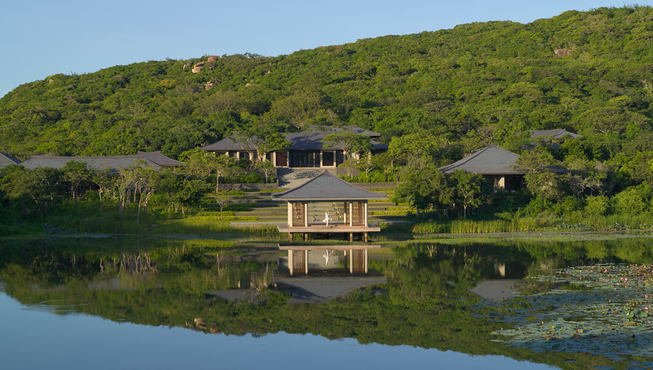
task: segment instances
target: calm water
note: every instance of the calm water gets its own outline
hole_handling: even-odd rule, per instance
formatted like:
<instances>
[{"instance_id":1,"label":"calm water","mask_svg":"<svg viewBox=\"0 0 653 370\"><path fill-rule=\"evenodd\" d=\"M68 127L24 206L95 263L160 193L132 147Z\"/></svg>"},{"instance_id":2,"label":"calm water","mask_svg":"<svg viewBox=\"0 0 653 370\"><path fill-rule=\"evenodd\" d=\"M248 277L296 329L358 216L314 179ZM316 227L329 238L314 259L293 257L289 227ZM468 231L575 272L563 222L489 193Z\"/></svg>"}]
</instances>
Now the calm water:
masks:
<instances>
[{"instance_id":1,"label":"calm water","mask_svg":"<svg viewBox=\"0 0 653 370\"><path fill-rule=\"evenodd\" d=\"M619 366L653 366L653 333L647 307L653 303L653 242L649 239L628 239L612 241L550 242L418 243L369 251L370 276L350 277L345 271L345 258L338 252L329 255L328 264L323 253L314 253L309 260L310 278L288 278L286 254L241 240L232 242L117 239L91 240L11 241L0 247L0 367L9 369L218 368L232 369L273 368L517 368ZM509 284L518 294L499 301L492 290L469 291L489 283ZM625 278L634 283L624 286Z\"/></svg>"},{"instance_id":2,"label":"calm water","mask_svg":"<svg viewBox=\"0 0 653 370\"><path fill-rule=\"evenodd\" d=\"M3 369L42 369L46 368L69 369L145 369L149 368L168 369L259 369L263 368L316 369L351 368L355 367L400 368L408 365L412 368L432 368L436 365L443 368L492 369L504 369L508 367L541 368L545 366L519 362L503 356L473 356L456 352L417 348L409 346L391 346L376 344L362 345L353 339L330 340L320 336L279 333L257 337L249 334L240 336L219 334L208 334L181 328L140 325L125 322L119 323L93 316L81 314L56 315L49 312L22 305L4 294L0 294L0 333L0 356Z\"/></svg>"}]
</instances>

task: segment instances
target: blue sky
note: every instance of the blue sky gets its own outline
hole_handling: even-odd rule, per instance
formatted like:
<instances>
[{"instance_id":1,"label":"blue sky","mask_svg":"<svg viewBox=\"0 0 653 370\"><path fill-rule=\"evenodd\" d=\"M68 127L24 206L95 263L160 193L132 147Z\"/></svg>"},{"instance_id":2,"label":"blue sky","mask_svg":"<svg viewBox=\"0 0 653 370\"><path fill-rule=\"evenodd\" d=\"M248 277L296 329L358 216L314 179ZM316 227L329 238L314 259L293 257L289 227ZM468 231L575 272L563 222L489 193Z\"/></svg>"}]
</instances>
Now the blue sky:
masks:
<instances>
[{"instance_id":1,"label":"blue sky","mask_svg":"<svg viewBox=\"0 0 653 370\"><path fill-rule=\"evenodd\" d=\"M169 58L182 59L211 54L229 54L249 52L272 56L315 47L352 42L358 39L393 34L405 34L449 28L458 24L491 20L510 20L524 23L553 16L570 9L584 10L605 6L628 6L634 1L572 0L527 1L521 0L495 0L421 1L417 0L373 1L338 0L322 1L253 0L243 1L199 0L189 1L113 0L109 1L89 0L4 0L0 4L0 97L22 83L41 79L56 73L86 73L114 65ZM639 5L653 5L653 0L639 0Z\"/></svg>"}]
</instances>

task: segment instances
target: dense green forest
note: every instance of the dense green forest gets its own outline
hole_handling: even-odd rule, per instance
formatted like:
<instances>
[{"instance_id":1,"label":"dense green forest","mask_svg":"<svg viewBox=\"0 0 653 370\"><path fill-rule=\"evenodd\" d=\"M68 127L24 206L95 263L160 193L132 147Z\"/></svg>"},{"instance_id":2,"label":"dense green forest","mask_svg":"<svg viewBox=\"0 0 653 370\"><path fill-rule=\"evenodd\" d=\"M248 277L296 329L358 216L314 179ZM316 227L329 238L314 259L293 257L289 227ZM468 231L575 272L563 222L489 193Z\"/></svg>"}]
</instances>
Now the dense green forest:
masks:
<instances>
[{"instance_id":1,"label":"dense green forest","mask_svg":"<svg viewBox=\"0 0 653 370\"><path fill-rule=\"evenodd\" d=\"M214 141L236 131L262 135L299 130L312 125L329 126L351 124L380 132L389 152L356 164L362 172L357 181L396 181L400 184L395 199L418 209L448 217L474 216L478 208L482 218L509 220L549 212L556 221L538 222L535 228L561 223L558 218L566 214L565 224L579 223L588 215L599 218L614 214L634 228L650 228L653 200L653 7L627 7L566 12L556 17L525 24L510 22L473 23L435 32L367 39L344 45L323 47L276 57L253 55L207 56L191 60L156 61L113 67L85 75L55 75L19 87L0 99L0 150L24 159L33 154L92 155L131 154L139 150L160 150L173 157L189 159L196 153L189 150ZM521 154L520 164L526 171L527 191L510 197L498 197L487 190L479 176L459 174L445 177L436 168L461 158L464 154L492 143ZM56 172L7 169L0 188L4 198L26 200L10 206L29 214L25 204L36 203L34 214L49 208L54 199L70 195L75 199L76 180L49 181ZM188 173L169 194L191 187L202 190L179 193L200 195L209 188L207 177L220 172L219 166L198 157L197 173ZM583 135L579 139L559 140L530 140L528 130L560 127ZM268 169L243 164L253 182L269 179ZM60 191L43 191L43 184L59 184ZM88 189L103 188L89 179Z\"/></svg>"},{"instance_id":2,"label":"dense green forest","mask_svg":"<svg viewBox=\"0 0 653 370\"><path fill-rule=\"evenodd\" d=\"M425 133L436 136L439 145L460 143L464 152L491 142L508 146L522 130L563 126L591 138L590 152L599 157L631 150L641 152L650 144L653 90L652 64L653 8L647 7L630 8L603 8L587 12L570 11L550 19L542 19L526 25L512 22L473 23L435 32L360 40L354 43L306 50L283 56L231 55L206 63L200 73L192 73L193 65L206 59L154 61L113 67L85 75L55 75L19 87L0 99L0 149L23 159L34 153L72 154L129 154L138 150L160 150L174 157L183 151L219 139L229 130L255 122L265 122L287 131L313 124L354 124L382 132L386 143L394 136Z\"/></svg>"}]
</instances>

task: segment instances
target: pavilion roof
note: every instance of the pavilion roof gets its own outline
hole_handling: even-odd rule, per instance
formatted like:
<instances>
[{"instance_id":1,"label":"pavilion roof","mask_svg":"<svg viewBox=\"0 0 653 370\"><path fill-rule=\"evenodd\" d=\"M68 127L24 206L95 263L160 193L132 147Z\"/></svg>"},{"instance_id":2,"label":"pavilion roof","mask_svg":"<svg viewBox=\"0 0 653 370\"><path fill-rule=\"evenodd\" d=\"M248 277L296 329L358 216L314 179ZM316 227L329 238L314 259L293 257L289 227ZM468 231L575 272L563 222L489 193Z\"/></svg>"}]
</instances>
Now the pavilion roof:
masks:
<instances>
[{"instance_id":1,"label":"pavilion roof","mask_svg":"<svg viewBox=\"0 0 653 370\"><path fill-rule=\"evenodd\" d=\"M357 200L383 199L386 195L361 189L325 171L321 174L299 186L281 193L272 194L272 200L285 201L324 201Z\"/></svg>"}]
</instances>

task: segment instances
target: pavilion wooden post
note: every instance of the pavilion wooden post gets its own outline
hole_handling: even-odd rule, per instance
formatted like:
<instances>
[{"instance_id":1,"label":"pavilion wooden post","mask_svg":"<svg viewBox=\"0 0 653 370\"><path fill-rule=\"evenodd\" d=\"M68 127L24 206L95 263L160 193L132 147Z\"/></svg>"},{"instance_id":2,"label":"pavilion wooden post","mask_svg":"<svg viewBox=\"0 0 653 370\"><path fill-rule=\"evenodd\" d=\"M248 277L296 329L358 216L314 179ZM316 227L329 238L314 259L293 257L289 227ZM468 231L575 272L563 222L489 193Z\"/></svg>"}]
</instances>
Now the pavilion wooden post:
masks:
<instances>
[{"instance_id":1,"label":"pavilion wooden post","mask_svg":"<svg viewBox=\"0 0 653 370\"><path fill-rule=\"evenodd\" d=\"M292 276L293 274L294 263L293 258L293 251L294 250L290 249L288 251L288 263L289 275Z\"/></svg>"},{"instance_id":2,"label":"pavilion wooden post","mask_svg":"<svg viewBox=\"0 0 653 370\"><path fill-rule=\"evenodd\" d=\"M306 275L308 275L308 254L309 252L307 248L304 252L304 270Z\"/></svg>"},{"instance_id":3,"label":"pavilion wooden post","mask_svg":"<svg viewBox=\"0 0 653 370\"><path fill-rule=\"evenodd\" d=\"M364 203L364 224L367 229L368 226L368 203L366 200ZM363 236L364 242L365 243L369 242L368 241L368 232L364 232Z\"/></svg>"},{"instance_id":4,"label":"pavilion wooden post","mask_svg":"<svg viewBox=\"0 0 653 370\"><path fill-rule=\"evenodd\" d=\"M353 227L353 202L350 202L349 205L349 226L352 227Z\"/></svg>"},{"instance_id":5,"label":"pavilion wooden post","mask_svg":"<svg viewBox=\"0 0 653 370\"><path fill-rule=\"evenodd\" d=\"M349 202L349 226L352 227L353 227L353 202ZM353 232L350 232L349 235L349 241L352 242L353 242Z\"/></svg>"},{"instance_id":6,"label":"pavilion wooden post","mask_svg":"<svg viewBox=\"0 0 653 370\"><path fill-rule=\"evenodd\" d=\"M366 249L364 249L364 273L367 274L368 272L368 250ZM365 233L366 235L367 236L367 233ZM364 241L367 242L367 241L368 240ZM365 238L367 239L367 237Z\"/></svg>"},{"instance_id":7,"label":"pavilion wooden post","mask_svg":"<svg viewBox=\"0 0 653 370\"><path fill-rule=\"evenodd\" d=\"M304 227L308 228L308 203L304 203ZM304 241L308 241L308 235L309 235L306 231L304 234Z\"/></svg>"},{"instance_id":8,"label":"pavilion wooden post","mask_svg":"<svg viewBox=\"0 0 653 370\"><path fill-rule=\"evenodd\" d=\"M350 274L353 274L353 249L349 250L349 268Z\"/></svg>"},{"instance_id":9,"label":"pavilion wooden post","mask_svg":"<svg viewBox=\"0 0 653 370\"><path fill-rule=\"evenodd\" d=\"M293 204L290 202L288 202L288 223L289 229L293 227ZM290 232L288 232L288 240L291 241L292 241L292 233Z\"/></svg>"}]
</instances>

